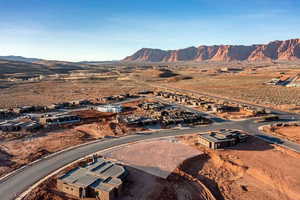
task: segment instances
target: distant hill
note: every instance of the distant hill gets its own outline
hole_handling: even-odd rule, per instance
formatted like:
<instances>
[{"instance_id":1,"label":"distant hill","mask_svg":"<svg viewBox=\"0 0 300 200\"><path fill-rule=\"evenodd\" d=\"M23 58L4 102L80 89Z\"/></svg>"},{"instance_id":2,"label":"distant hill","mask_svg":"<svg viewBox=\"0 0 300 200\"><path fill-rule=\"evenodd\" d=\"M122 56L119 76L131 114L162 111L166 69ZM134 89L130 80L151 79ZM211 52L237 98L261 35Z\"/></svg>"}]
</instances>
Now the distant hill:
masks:
<instances>
[{"instance_id":1,"label":"distant hill","mask_svg":"<svg viewBox=\"0 0 300 200\"><path fill-rule=\"evenodd\" d=\"M0 74L2 75L6 74L21 73L32 73L43 74L47 74L51 73L51 72L48 67L44 65L26 62L15 61L7 60L0 60Z\"/></svg>"},{"instance_id":2,"label":"distant hill","mask_svg":"<svg viewBox=\"0 0 300 200\"><path fill-rule=\"evenodd\" d=\"M20 56L15 56L11 55L9 56L0 56L0 59L3 60L15 61L22 62L26 62L30 63L35 62L43 61L43 59L33 58L28 58Z\"/></svg>"},{"instance_id":3,"label":"distant hill","mask_svg":"<svg viewBox=\"0 0 300 200\"><path fill-rule=\"evenodd\" d=\"M48 63L58 62L63 63L63 62L67 63L82 64L91 64L95 65L102 64L112 64L119 63L119 61L118 60L106 61L86 61L74 62L64 61L50 60L35 58L29 58L21 56L17 56L12 55L8 56L0 56L0 60L16 61L19 62L36 63Z\"/></svg>"},{"instance_id":4,"label":"distant hill","mask_svg":"<svg viewBox=\"0 0 300 200\"><path fill-rule=\"evenodd\" d=\"M146 62L166 62L189 61L204 61L208 60L215 61L257 61L280 60L296 60L300 59L300 39L290 39L292 40L280 41L274 41L267 44L263 44L247 46L239 45L221 45L207 46L191 47L183 49L175 50L166 50L146 48L141 49L132 55L125 58L123 61Z\"/></svg>"},{"instance_id":5,"label":"distant hill","mask_svg":"<svg viewBox=\"0 0 300 200\"><path fill-rule=\"evenodd\" d=\"M0 58L0 75L17 73L34 74L50 74L63 73L67 73L76 70L82 70L87 68L86 66L68 62L49 61L45 61L33 62L34 63L29 62L17 61L5 60L1 60Z\"/></svg>"},{"instance_id":6,"label":"distant hill","mask_svg":"<svg viewBox=\"0 0 300 200\"><path fill-rule=\"evenodd\" d=\"M117 60L113 60L111 61L85 61L75 62L78 64L87 64L96 65L111 64L115 64L120 62Z\"/></svg>"}]
</instances>

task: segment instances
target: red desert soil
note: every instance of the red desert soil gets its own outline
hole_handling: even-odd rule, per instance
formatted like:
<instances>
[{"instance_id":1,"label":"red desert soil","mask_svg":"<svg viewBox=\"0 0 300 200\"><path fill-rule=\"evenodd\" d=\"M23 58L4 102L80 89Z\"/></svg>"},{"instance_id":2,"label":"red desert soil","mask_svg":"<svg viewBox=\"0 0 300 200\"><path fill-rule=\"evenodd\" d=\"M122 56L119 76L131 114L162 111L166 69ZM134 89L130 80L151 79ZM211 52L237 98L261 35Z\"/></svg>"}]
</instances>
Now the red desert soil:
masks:
<instances>
[{"instance_id":1,"label":"red desert soil","mask_svg":"<svg viewBox=\"0 0 300 200\"><path fill-rule=\"evenodd\" d=\"M156 140L152 141L147 141L129 145L121 148L106 152L103 155L106 157L117 160L126 164L132 166L145 172L159 177L166 178L186 159L192 157L202 154L202 152L198 150L187 145L167 140Z\"/></svg>"},{"instance_id":2,"label":"red desert soil","mask_svg":"<svg viewBox=\"0 0 300 200\"><path fill-rule=\"evenodd\" d=\"M73 129L68 130L60 130L51 132L41 136L28 139L22 139L5 142L1 143L0 148L1 148L0 157L1 164L0 167L0 176L5 174L23 165L33 161L41 157L54 152L59 151L63 149L83 143L91 139L86 133L80 132Z\"/></svg>"},{"instance_id":3,"label":"red desert soil","mask_svg":"<svg viewBox=\"0 0 300 200\"><path fill-rule=\"evenodd\" d=\"M144 128L140 128L128 127L124 125L113 122L103 121L105 122L87 124L75 127L75 130L88 134L94 138L99 139L97 138L102 138L106 136L119 136L145 130Z\"/></svg>"},{"instance_id":4,"label":"red desert soil","mask_svg":"<svg viewBox=\"0 0 300 200\"><path fill-rule=\"evenodd\" d=\"M182 170L180 165L188 157L197 155L196 157L202 154L200 151L184 144L179 144L168 141L153 141L147 142L138 143L128 147L117 149L110 152L115 156L121 156L122 153L127 152L123 158L126 158L134 162L132 166L125 165L129 172L129 176L125 182L123 194L119 199L122 200L185 200L215 200L215 199L211 192L201 182ZM67 200L71 199L56 189L55 177L53 177L37 188L32 191L25 199L27 200L50 199L60 200L63 199ZM147 163L149 167L157 168L161 167L161 170L169 170L167 178L163 178L151 174L144 170L137 169L136 165L146 165ZM180 155L178 160L175 155ZM178 145L178 149L175 149L176 145ZM157 154L152 156L151 154ZM165 161L164 158L168 158Z\"/></svg>"},{"instance_id":5,"label":"red desert soil","mask_svg":"<svg viewBox=\"0 0 300 200\"><path fill-rule=\"evenodd\" d=\"M130 174L124 188L125 188L124 195L119 199L126 200L162 200L203 200L201 199L210 200L212 199L229 200L295 200L300 198L300 188L299 154L283 148L274 146L252 137L247 142L228 149L215 151L206 148L195 144L195 137L192 136L180 137L181 141L188 144L204 153L186 160L165 179L152 175L136 168L128 167ZM71 199L58 192L55 188L55 182L46 183L34 190L27 200L48 199L53 199L57 200L66 199ZM215 195L212 198L211 194Z\"/></svg>"},{"instance_id":6,"label":"red desert soil","mask_svg":"<svg viewBox=\"0 0 300 200\"><path fill-rule=\"evenodd\" d=\"M274 134L284 138L286 138L299 144L300 144L300 126L289 126L285 127L282 127L275 129L276 130L271 133Z\"/></svg>"},{"instance_id":7,"label":"red desert soil","mask_svg":"<svg viewBox=\"0 0 300 200\"><path fill-rule=\"evenodd\" d=\"M283 148L271 145L263 141L250 137L247 143L243 143L228 149L215 151L206 148L200 145L195 145L195 138L191 136L182 138L183 141L199 149L207 154L206 158L200 157L194 160L191 160L183 164L183 170L197 178L207 185L214 194L220 199L237 200L291 200L300 199L300 173L299 169L300 165L300 155L296 153Z\"/></svg>"},{"instance_id":8,"label":"red desert soil","mask_svg":"<svg viewBox=\"0 0 300 200\"><path fill-rule=\"evenodd\" d=\"M195 180L190 179L190 176L186 174L178 169L173 173L166 179L162 179L131 167L126 166L129 172L129 176L124 184L123 196L117 199L120 200L215 200L215 198L211 196L210 192L203 188L202 184L200 184ZM57 190L56 185L56 176L47 180L42 184L25 197L24 200L75 200L75 199Z\"/></svg>"},{"instance_id":9,"label":"red desert soil","mask_svg":"<svg viewBox=\"0 0 300 200\"><path fill-rule=\"evenodd\" d=\"M252 114L252 113L245 111L241 110L243 111L235 112L229 112L221 113L217 113L217 116L219 116L226 119L232 119L230 120L237 119L242 119L254 116Z\"/></svg>"},{"instance_id":10,"label":"red desert soil","mask_svg":"<svg viewBox=\"0 0 300 200\"><path fill-rule=\"evenodd\" d=\"M130 127L117 123L115 119L115 114L107 113L103 113L95 111L79 111L81 112L74 112L81 117L86 124L80 125L66 129L42 131L35 134L36 136L29 138L21 139L17 139L10 141L3 141L0 145L0 176L5 174L19 167L35 160L41 157L51 153L95 139L102 138L106 136L119 136L145 130L146 129Z\"/></svg>"},{"instance_id":11,"label":"red desert soil","mask_svg":"<svg viewBox=\"0 0 300 200\"><path fill-rule=\"evenodd\" d=\"M80 125L70 129L52 131L47 133L43 133L39 136L34 137L26 139L21 139L4 142L0 143L0 176L1 176L21 166L40 158L41 157L54 152L73 146L84 143L91 140L96 139L102 138L106 136L118 136L128 134L139 131L143 131L143 128L132 128L121 125L114 122L104 120L101 122L97 122L88 124Z\"/></svg>"}]
</instances>

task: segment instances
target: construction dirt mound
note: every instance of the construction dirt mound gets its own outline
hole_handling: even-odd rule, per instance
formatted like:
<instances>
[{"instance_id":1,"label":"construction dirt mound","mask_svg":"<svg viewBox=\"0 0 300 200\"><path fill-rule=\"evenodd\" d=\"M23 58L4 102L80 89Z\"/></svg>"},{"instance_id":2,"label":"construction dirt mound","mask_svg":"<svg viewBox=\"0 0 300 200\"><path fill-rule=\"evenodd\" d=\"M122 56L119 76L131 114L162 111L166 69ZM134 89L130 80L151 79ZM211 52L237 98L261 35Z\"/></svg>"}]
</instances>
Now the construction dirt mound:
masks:
<instances>
[{"instance_id":1,"label":"construction dirt mound","mask_svg":"<svg viewBox=\"0 0 300 200\"><path fill-rule=\"evenodd\" d=\"M92 137L96 139L101 138L108 136L120 136L145 130L146 129L141 128L129 127L122 124L117 124L119 123L104 120L104 121L96 123L86 124L78 126L74 128L76 130L83 133L88 134Z\"/></svg>"},{"instance_id":2,"label":"construction dirt mound","mask_svg":"<svg viewBox=\"0 0 300 200\"><path fill-rule=\"evenodd\" d=\"M300 165L299 161L300 155L297 153L292 153L288 150L267 143L251 136L246 143L242 143L227 149L215 151L196 144L193 136L183 137L184 141L205 153L200 156L187 160L181 165L180 169L186 173L196 178L206 185L217 199L236 200L291 200L300 199L300 174L299 170Z\"/></svg>"}]
</instances>

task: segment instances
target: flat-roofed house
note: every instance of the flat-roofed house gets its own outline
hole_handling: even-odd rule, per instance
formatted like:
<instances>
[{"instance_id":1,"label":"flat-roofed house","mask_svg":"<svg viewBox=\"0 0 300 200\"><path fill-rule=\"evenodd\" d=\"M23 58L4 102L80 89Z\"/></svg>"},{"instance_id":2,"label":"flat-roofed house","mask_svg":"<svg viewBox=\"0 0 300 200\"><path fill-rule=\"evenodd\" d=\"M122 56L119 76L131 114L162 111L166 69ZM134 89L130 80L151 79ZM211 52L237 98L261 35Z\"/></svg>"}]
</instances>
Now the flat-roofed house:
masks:
<instances>
[{"instance_id":1,"label":"flat-roofed house","mask_svg":"<svg viewBox=\"0 0 300 200\"><path fill-rule=\"evenodd\" d=\"M122 166L106 160L102 158L95 159L96 160L84 167L79 167L75 168L63 175L58 178L57 183L57 188L61 191L78 198L92 198L104 200L113 200L120 196L122 191L123 182L128 174L125 168Z\"/></svg>"},{"instance_id":2,"label":"flat-roofed house","mask_svg":"<svg viewBox=\"0 0 300 200\"><path fill-rule=\"evenodd\" d=\"M237 130L219 130L221 131L212 132L205 134L200 134L198 138L198 143L203 145L212 149L219 149L221 148L233 146L237 144L238 143L247 141L248 135Z\"/></svg>"},{"instance_id":3,"label":"flat-roofed house","mask_svg":"<svg viewBox=\"0 0 300 200\"><path fill-rule=\"evenodd\" d=\"M54 115L56 116L44 117L40 118L39 121L42 125L55 126L57 126L67 124L72 124L79 123L80 121L80 117L75 115Z\"/></svg>"},{"instance_id":4,"label":"flat-roofed house","mask_svg":"<svg viewBox=\"0 0 300 200\"><path fill-rule=\"evenodd\" d=\"M108 112L115 113L119 113L123 111L123 107L120 105L115 105L109 104L107 105L97 106L96 109L97 110L101 112Z\"/></svg>"},{"instance_id":5,"label":"flat-roofed house","mask_svg":"<svg viewBox=\"0 0 300 200\"><path fill-rule=\"evenodd\" d=\"M23 130L25 131L29 131L31 132L37 130L41 127L39 123L34 121L26 121L28 122L20 121L8 121L4 122L1 122L0 125L0 130L4 131L5 132L10 132Z\"/></svg>"}]
</instances>

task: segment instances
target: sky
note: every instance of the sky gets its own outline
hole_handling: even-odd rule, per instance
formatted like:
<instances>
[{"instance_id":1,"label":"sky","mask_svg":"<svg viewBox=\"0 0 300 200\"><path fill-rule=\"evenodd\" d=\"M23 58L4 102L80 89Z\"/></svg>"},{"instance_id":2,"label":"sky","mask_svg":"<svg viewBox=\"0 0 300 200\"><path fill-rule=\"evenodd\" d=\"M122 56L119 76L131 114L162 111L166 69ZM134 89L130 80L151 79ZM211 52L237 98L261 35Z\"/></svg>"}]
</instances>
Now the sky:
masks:
<instances>
[{"instance_id":1,"label":"sky","mask_svg":"<svg viewBox=\"0 0 300 200\"><path fill-rule=\"evenodd\" d=\"M0 55L14 55L47 59L73 61L92 60L97 61L122 59L141 48L176 49L202 45L237 44L247 45L265 43L275 40L283 40L295 38L300 38L300 0L161 0L0 0Z\"/></svg>"}]
</instances>

